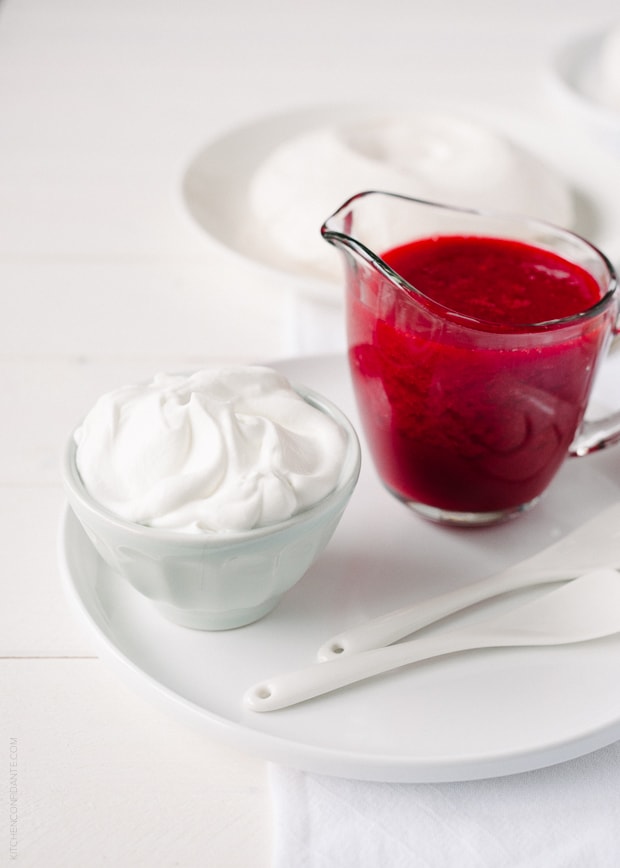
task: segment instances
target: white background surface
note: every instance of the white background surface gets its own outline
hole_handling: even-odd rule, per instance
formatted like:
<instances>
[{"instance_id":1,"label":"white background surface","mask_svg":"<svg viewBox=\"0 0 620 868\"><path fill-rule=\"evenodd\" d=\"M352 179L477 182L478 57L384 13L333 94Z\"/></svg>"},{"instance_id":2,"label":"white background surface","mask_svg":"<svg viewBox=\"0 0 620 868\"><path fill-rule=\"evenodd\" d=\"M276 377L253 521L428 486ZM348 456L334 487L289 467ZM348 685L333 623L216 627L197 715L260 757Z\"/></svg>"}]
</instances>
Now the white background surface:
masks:
<instances>
[{"instance_id":1,"label":"white background surface","mask_svg":"<svg viewBox=\"0 0 620 868\"><path fill-rule=\"evenodd\" d=\"M553 48L569 37L607 24L618 11L614 0L500 3L386 0L379 5L319 0L303 5L274 0L216 3L201 0L2 0L0 7L0 380L4 402L0 464L0 503L2 508L0 638L0 754L4 771L0 799L0 864L73 868L105 866L261 867L270 865L270 804L264 763L189 731L133 695L98 661L61 595L56 566L56 530L63 500L57 473L63 442L73 424L103 390L163 369L181 369L221 360L261 361L290 354L297 304L264 274L212 247L184 213L179 194L180 177L190 157L211 138L267 113L337 101L428 98L471 99L527 112L565 132L567 147L580 145L582 134L556 106L543 85L543 69ZM17 862L10 860L8 770L11 739L17 739Z\"/></svg>"}]
</instances>

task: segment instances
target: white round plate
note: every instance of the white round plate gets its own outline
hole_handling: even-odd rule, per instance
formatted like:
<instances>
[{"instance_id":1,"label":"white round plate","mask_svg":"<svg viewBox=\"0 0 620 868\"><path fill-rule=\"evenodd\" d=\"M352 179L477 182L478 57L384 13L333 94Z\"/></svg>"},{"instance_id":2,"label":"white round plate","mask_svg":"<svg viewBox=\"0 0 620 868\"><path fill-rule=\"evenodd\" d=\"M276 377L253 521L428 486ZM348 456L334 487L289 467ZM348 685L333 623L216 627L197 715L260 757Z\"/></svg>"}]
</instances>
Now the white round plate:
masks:
<instances>
[{"instance_id":1,"label":"white round plate","mask_svg":"<svg viewBox=\"0 0 620 868\"><path fill-rule=\"evenodd\" d=\"M585 35L561 47L554 57L550 68L551 80L557 94L565 106L593 137L608 147L610 152L620 158L620 111L615 111L600 101L598 95L600 88L597 65L605 33L598 32ZM616 174L619 167L616 161Z\"/></svg>"},{"instance_id":2,"label":"white round plate","mask_svg":"<svg viewBox=\"0 0 620 868\"><path fill-rule=\"evenodd\" d=\"M182 178L181 193L185 209L205 235L235 255L252 262L269 273L274 283L320 302L335 303L341 301L341 291L335 284L300 271L285 270L273 257L273 244L260 245L256 240L266 231L255 223L249 205L249 188L256 171L266 157L279 145L291 138L311 129L352 120L371 120L391 111L388 105L370 107L357 105L304 109L263 118L234 129L208 144L193 157ZM592 142L589 149L565 134L555 121L537 119L503 107L435 104L417 106L421 111L438 110L481 124L507 137L547 163L564 178L574 194L577 214L575 230L603 248L610 258L620 257L620 210L613 181L618 165ZM414 114L417 105L411 105L407 111Z\"/></svg>"},{"instance_id":3,"label":"white round plate","mask_svg":"<svg viewBox=\"0 0 620 868\"><path fill-rule=\"evenodd\" d=\"M620 738L620 636L575 646L470 652L420 664L278 712L260 714L244 709L241 698L247 687L275 673L309 664L324 641L340 630L368 618L487 575L540 550L620 498L620 448L569 461L538 508L505 526L467 531L428 525L381 488L365 449L361 480L342 522L323 556L271 614L251 626L226 632L197 632L167 623L151 605L101 562L70 512L64 516L60 536L60 562L67 594L101 656L132 686L186 722L242 750L279 763L319 773L376 781L433 782L491 777L537 768L584 754ZM357 425L344 357L315 357L280 364L291 380L316 389L341 405ZM466 617L481 616L479 607Z\"/></svg>"}]
</instances>

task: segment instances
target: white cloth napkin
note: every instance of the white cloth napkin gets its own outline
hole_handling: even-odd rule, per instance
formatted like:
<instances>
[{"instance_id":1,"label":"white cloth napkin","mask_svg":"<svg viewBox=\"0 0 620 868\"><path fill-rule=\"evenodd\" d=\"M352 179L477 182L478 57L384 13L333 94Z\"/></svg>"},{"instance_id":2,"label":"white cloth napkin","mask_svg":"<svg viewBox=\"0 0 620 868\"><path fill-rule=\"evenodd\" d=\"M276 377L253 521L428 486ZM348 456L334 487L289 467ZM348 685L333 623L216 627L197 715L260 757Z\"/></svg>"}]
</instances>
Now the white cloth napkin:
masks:
<instances>
[{"instance_id":1,"label":"white cloth napkin","mask_svg":"<svg viewBox=\"0 0 620 868\"><path fill-rule=\"evenodd\" d=\"M620 741L586 756L545 769L484 781L432 784L399 784L364 782L315 775L272 765L270 775L274 809L274 868L618 868L620 864Z\"/></svg>"}]
</instances>

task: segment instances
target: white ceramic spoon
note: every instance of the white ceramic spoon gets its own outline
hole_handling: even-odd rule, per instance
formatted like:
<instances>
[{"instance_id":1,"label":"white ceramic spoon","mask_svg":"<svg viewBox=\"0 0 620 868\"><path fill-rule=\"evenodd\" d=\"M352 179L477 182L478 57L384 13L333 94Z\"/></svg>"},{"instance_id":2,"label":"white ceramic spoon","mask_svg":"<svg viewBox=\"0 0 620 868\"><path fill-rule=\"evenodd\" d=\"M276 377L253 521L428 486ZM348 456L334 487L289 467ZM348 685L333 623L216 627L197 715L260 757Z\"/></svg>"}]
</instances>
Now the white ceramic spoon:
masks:
<instances>
[{"instance_id":1,"label":"white ceramic spoon","mask_svg":"<svg viewBox=\"0 0 620 868\"><path fill-rule=\"evenodd\" d=\"M474 604L511 591L541 584L571 579L588 571L600 568L620 568L620 503L617 503L539 553L495 575L419 603L396 610L355 626L332 637L319 648L317 656L319 660L327 660L390 644L425 626Z\"/></svg>"},{"instance_id":2,"label":"white ceramic spoon","mask_svg":"<svg viewBox=\"0 0 620 868\"><path fill-rule=\"evenodd\" d=\"M431 635L401 643L313 664L302 669L274 676L251 687L244 695L245 706L253 711L266 712L284 708L382 673L419 661L456 652L490 647L554 645L582 642L620 632L620 574L611 568L591 572L514 609L476 624L439 635Z\"/></svg>"}]
</instances>

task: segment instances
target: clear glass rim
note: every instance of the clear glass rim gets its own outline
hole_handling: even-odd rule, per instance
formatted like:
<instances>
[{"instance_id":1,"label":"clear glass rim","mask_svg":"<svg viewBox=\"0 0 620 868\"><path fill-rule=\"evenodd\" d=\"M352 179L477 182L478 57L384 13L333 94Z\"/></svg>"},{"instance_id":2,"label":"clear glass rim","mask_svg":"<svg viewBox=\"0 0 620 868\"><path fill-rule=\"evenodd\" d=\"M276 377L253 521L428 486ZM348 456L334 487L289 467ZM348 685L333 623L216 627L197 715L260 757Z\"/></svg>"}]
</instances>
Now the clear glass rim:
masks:
<instances>
[{"instance_id":1,"label":"clear glass rim","mask_svg":"<svg viewBox=\"0 0 620 868\"><path fill-rule=\"evenodd\" d=\"M576 232L539 219L486 210L470 209L379 190L366 190L351 196L325 220L321 228L322 237L334 246L352 249L364 260L387 277L389 281L417 299L422 300L427 308L449 317L453 322L469 327L505 333L522 333L551 330L577 324L597 316L609 306L616 296L618 278L614 266L605 254L594 244ZM469 216L510 221L542 227L574 240L588 249L603 265L608 275L608 289L595 304L583 311L564 317L545 321L504 324L464 314L431 298L403 278L364 243L345 232L332 228L330 224L352 208L357 201L372 196L396 199Z\"/></svg>"}]
</instances>

